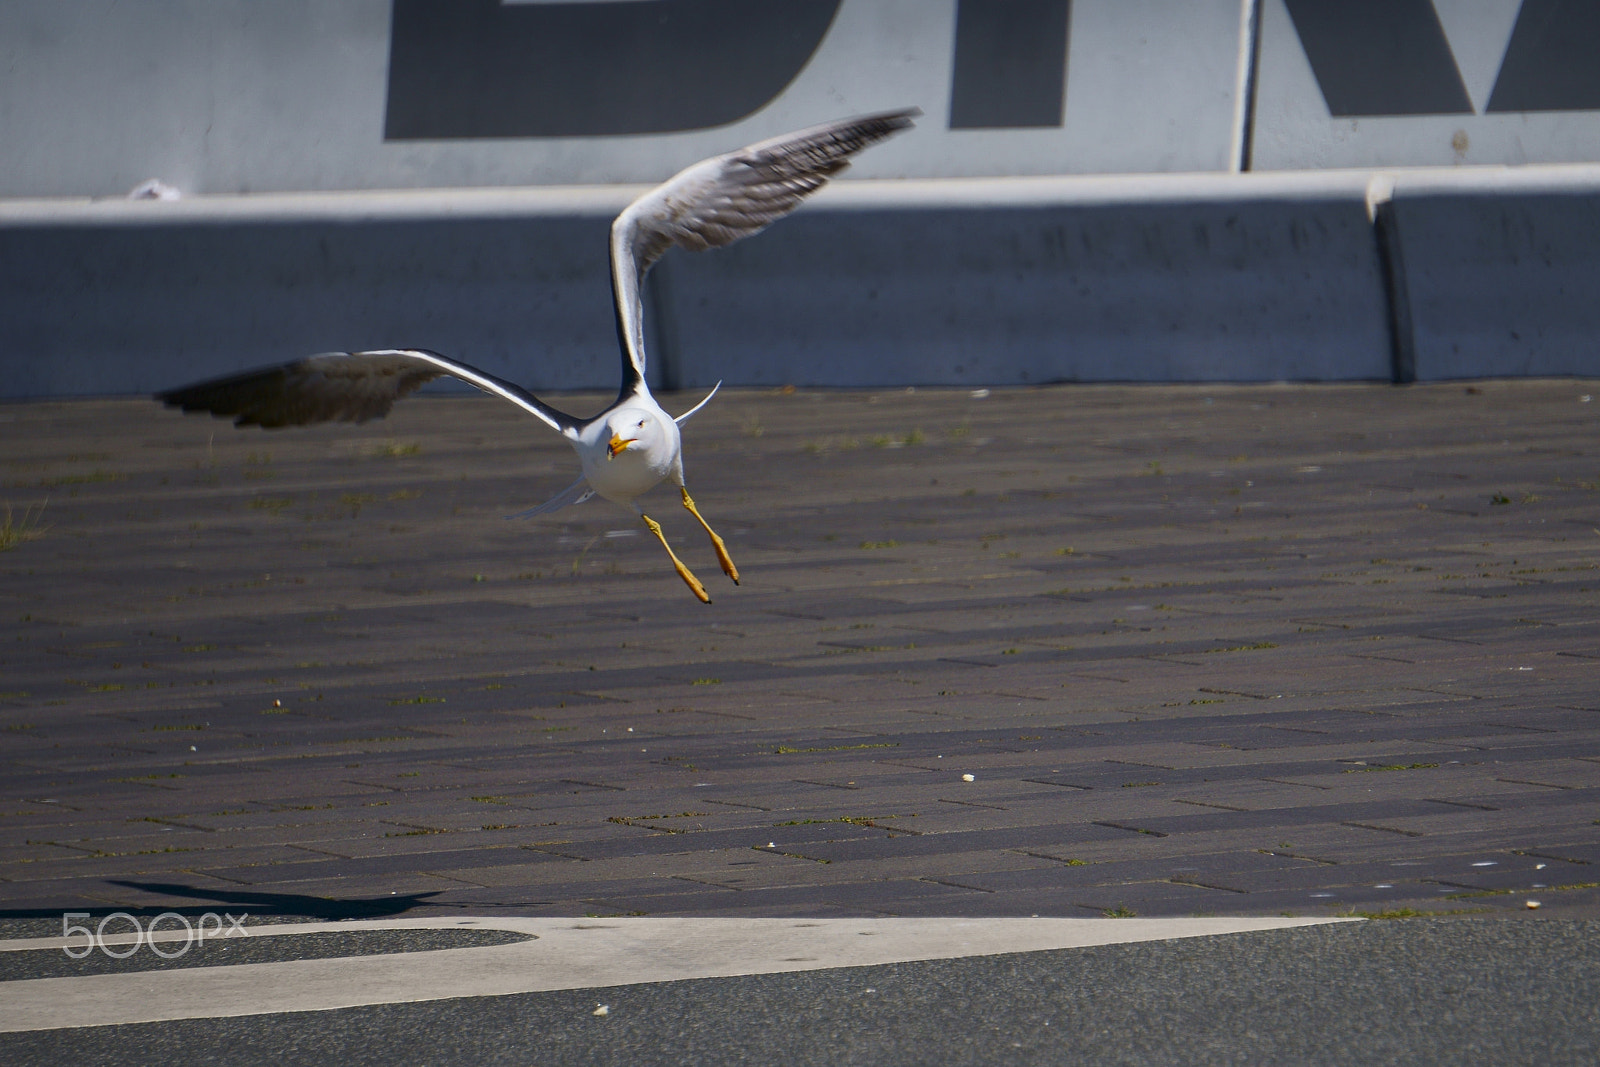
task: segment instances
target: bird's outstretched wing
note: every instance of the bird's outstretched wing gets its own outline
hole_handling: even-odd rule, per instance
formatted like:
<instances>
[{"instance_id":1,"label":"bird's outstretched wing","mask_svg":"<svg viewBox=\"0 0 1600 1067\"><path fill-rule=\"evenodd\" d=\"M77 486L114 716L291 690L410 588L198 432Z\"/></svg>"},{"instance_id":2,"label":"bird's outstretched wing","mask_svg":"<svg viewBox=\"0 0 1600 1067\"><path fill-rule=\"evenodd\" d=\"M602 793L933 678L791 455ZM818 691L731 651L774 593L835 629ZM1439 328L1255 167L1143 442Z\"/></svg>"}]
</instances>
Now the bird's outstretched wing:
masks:
<instances>
[{"instance_id":1,"label":"bird's outstretched wing","mask_svg":"<svg viewBox=\"0 0 1600 1067\"><path fill-rule=\"evenodd\" d=\"M780 136L693 165L632 203L614 222L611 233L611 261L619 337L623 351L623 379L620 397L634 392L644 380L645 362L640 285L652 265L674 244L696 251L722 246L755 233L796 208L803 199L849 165L850 158L867 147L913 125L921 109L911 108L834 121Z\"/></svg>"},{"instance_id":2,"label":"bird's outstretched wing","mask_svg":"<svg viewBox=\"0 0 1600 1067\"><path fill-rule=\"evenodd\" d=\"M353 353L327 353L157 393L155 399L188 412L205 411L220 417L233 417L237 426L258 425L267 429L332 421L361 422L385 416L396 401L442 375L454 377L520 406L566 436L573 436L583 421L551 407L517 385L426 350L379 350Z\"/></svg>"}]
</instances>

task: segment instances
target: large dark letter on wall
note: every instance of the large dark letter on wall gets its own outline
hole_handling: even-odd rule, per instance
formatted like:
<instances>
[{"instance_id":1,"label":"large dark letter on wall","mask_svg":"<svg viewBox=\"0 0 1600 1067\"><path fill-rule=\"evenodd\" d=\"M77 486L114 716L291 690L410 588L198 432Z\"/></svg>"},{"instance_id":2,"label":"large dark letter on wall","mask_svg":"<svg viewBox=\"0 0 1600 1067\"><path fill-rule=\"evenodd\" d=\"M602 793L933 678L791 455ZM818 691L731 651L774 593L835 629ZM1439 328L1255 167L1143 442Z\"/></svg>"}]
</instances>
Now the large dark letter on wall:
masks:
<instances>
[{"instance_id":1,"label":"large dark letter on wall","mask_svg":"<svg viewBox=\"0 0 1600 1067\"><path fill-rule=\"evenodd\" d=\"M1471 103L1431 0L1286 0L1286 5L1331 115L1338 117L1472 113Z\"/></svg>"},{"instance_id":2,"label":"large dark letter on wall","mask_svg":"<svg viewBox=\"0 0 1600 1067\"><path fill-rule=\"evenodd\" d=\"M1493 112L1573 110L1600 110L1600 5L1593 0L1524 0L1486 111Z\"/></svg>"},{"instance_id":3,"label":"large dark letter on wall","mask_svg":"<svg viewBox=\"0 0 1600 1067\"><path fill-rule=\"evenodd\" d=\"M385 138L390 140L615 135L670 132L726 125L753 113L778 95L807 63L831 25L840 0L784 0L780 3L752 3L747 0L634 0L606 3L501 4L496 0L394 0Z\"/></svg>"},{"instance_id":4,"label":"large dark letter on wall","mask_svg":"<svg viewBox=\"0 0 1600 1067\"><path fill-rule=\"evenodd\" d=\"M949 126L953 129L1042 127L1062 126L1070 8L1070 0L960 0L957 11Z\"/></svg>"}]
</instances>

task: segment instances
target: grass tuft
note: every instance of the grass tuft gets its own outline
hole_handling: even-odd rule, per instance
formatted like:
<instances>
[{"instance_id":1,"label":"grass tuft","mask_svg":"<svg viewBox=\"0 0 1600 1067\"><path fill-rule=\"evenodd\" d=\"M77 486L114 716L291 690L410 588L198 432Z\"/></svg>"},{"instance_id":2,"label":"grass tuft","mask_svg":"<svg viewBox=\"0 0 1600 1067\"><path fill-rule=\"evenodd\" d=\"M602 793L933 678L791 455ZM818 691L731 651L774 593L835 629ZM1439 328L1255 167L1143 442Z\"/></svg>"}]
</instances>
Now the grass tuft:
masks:
<instances>
[{"instance_id":1,"label":"grass tuft","mask_svg":"<svg viewBox=\"0 0 1600 1067\"><path fill-rule=\"evenodd\" d=\"M406 457L419 455L421 451L421 445L417 442L388 442L377 447L368 453L371 457L396 459Z\"/></svg>"},{"instance_id":2,"label":"grass tuft","mask_svg":"<svg viewBox=\"0 0 1600 1067\"><path fill-rule=\"evenodd\" d=\"M0 524L0 551L7 551L24 542L39 539L46 528L39 523L48 500L35 510L32 506L27 508L20 519L16 519L9 501L5 506L5 518Z\"/></svg>"},{"instance_id":3,"label":"grass tuft","mask_svg":"<svg viewBox=\"0 0 1600 1067\"><path fill-rule=\"evenodd\" d=\"M1407 907L1380 911L1370 911L1354 909L1337 913L1338 917L1361 918L1372 920L1391 920L1415 918L1424 918L1468 914L1481 914L1491 909L1483 908L1452 909L1436 910L1419 910Z\"/></svg>"}]
</instances>

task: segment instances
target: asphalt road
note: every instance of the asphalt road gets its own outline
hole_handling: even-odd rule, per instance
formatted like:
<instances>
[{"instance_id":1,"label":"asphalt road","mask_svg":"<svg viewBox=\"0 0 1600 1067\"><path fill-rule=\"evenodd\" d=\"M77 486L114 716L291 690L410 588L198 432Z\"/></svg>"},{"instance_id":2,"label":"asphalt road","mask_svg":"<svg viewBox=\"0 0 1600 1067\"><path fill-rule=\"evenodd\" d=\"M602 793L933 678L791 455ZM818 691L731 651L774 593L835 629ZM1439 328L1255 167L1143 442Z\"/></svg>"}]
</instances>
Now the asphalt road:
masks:
<instances>
[{"instance_id":1,"label":"asphalt road","mask_svg":"<svg viewBox=\"0 0 1600 1067\"><path fill-rule=\"evenodd\" d=\"M1378 921L1174 941L854 968L356 1008L345 1010L0 1035L0 1055L9 1063L424 1064L993 1064L1592 1064L1600 1054L1600 976L1595 921L1498 919Z\"/></svg>"}]
</instances>

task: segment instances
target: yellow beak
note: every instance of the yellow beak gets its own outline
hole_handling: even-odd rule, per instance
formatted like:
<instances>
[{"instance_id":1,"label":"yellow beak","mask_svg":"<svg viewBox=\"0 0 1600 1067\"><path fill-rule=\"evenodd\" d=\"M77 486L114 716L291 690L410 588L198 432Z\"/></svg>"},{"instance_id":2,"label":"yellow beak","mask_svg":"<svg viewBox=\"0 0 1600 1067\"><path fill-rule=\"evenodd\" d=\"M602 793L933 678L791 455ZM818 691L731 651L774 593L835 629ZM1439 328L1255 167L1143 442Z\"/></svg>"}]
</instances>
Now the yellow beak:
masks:
<instances>
[{"instance_id":1,"label":"yellow beak","mask_svg":"<svg viewBox=\"0 0 1600 1067\"><path fill-rule=\"evenodd\" d=\"M608 444L608 460L613 458L618 454L624 451L633 443L635 439L623 439L616 435L613 435Z\"/></svg>"}]
</instances>

